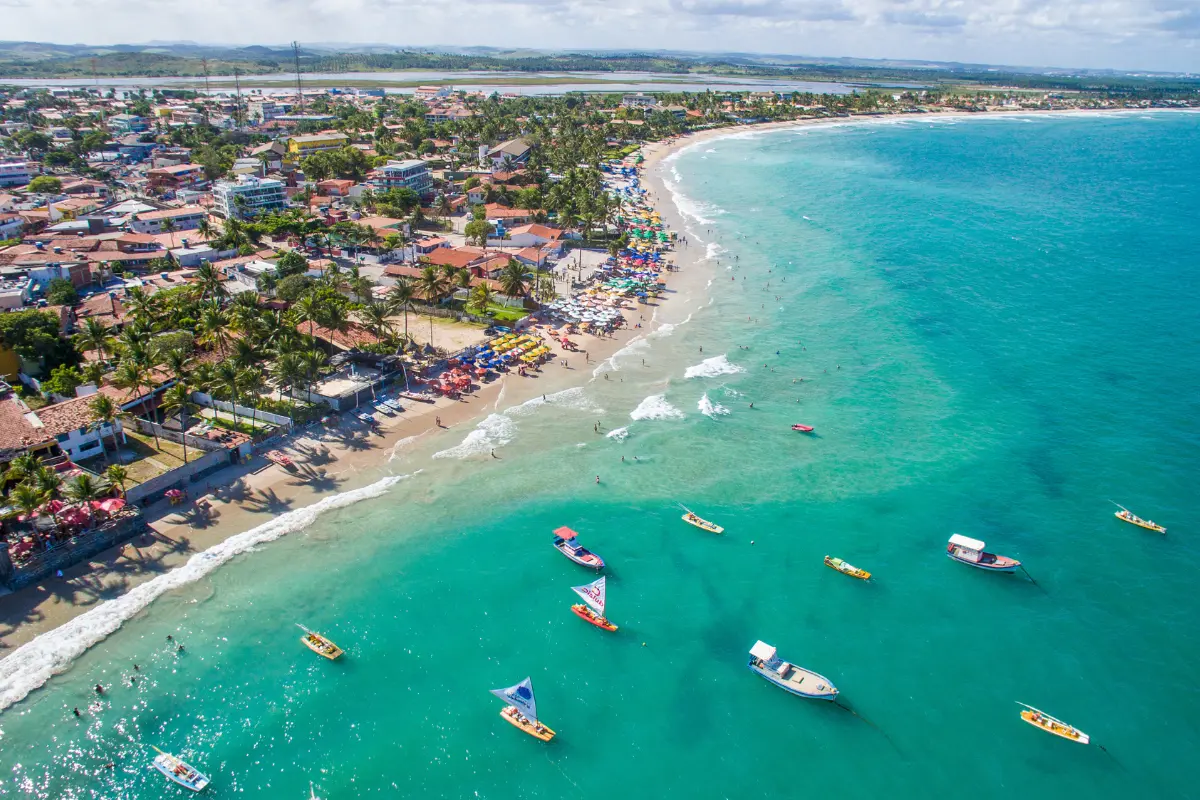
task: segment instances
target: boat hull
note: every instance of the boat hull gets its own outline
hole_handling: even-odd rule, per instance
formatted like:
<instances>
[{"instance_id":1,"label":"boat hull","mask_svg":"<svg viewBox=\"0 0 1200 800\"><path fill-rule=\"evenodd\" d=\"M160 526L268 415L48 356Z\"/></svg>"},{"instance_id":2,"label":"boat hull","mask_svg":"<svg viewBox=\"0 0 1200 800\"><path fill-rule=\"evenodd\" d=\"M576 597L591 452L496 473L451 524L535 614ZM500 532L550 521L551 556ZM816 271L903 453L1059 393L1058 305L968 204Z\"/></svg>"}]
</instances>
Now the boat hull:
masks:
<instances>
[{"instance_id":1,"label":"boat hull","mask_svg":"<svg viewBox=\"0 0 1200 800\"><path fill-rule=\"evenodd\" d=\"M1090 737L1081 731L1070 726L1065 726L1060 730L1037 721L1033 712L1027 710L1021 712L1021 718L1029 724L1043 731L1075 743L1084 744L1090 744Z\"/></svg>"},{"instance_id":2,"label":"boat hull","mask_svg":"<svg viewBox=\"0 0 1200 800\"><path fill-rule=\"evenodd\" d=\"M308 636L300 637L300 641L307 647L315 653L329 660L335 660L341 656L344 651L336 645L327 639L321 636L321 641L333 649L328 651L318 643L313 642Z\"/></svg>"},{"instance_id":3,"label":"boat hull","mask_svg":"<svg viewBox=\"0 0 1200 800\"><path fill-rule=\"evenodd\" d=\"M1115 516L1122 521L1144 529L1164 534L1166 533L1166 528L1155 523L1140 519L1123 516L1121 512L1115 512Z\"/></svg>"},{"instance_id":4,"label":"boat hull","mask_svg":"<svg viewBox=\"0 0 1200 800\"><path fill-rule=\"evenodd\" d=\"M814 431L814 427L803 425L798 424L792 426L791 430L798 432L806 433L810 433Z\"/></svg>"},{"instance_id":5,"label":"boat hull","mask_svg":"<svg viewBox=\"0 0 1200 800\"><path fill-rule=\"evenodd\" d=\"M544 724L538 725L527 719L523 719L516 714L516 708L511 705L500 711L500 716L515 727L536 739L545 742L552 740L557 733Z\"/></svg>"},{"instance_id":6,"label":"boat hull","mask_svg":"<svg viewBox=\"0 0 1200 800\"><path fill-rule=\"evenodd\" d=\"M1016 560L1001 556L996 556L992 554L984 554L992 557L995 561L985 562L978 562L963 558L947 550L947 556L959 563L989 572L996 572L1011 573L1021 566L1020 562Z\"/></svg>"},{"instance_id":7,"label":"boat hull","mask_svg":"<svg viewBox=\"0 0 1200 800\"><path fill-rule=\"evenodd\" d=\"M557 541L553 544L557 550L574 563L589 569L599 571L603 569L605 565L603 559L590 551L586 551L587 556L581 557L572 552L565 546L565 542Z\"/></svg>"},{"instance_id":8,"label":"boat hull","mask_svg":"<svg viewBox=\"0 0 1200 800\"><path fill-rule=\"evenodd\" d=\"M210 782L208 778L182 761L177 761L178 765L186 769L193 777L189 781L186 776L177 775L174 766L168 757L160 755L152 763L153 767L174 783L195 792L202 791Z\"/></svg>"},{"instance_id":9,"label":"boat hull","mask_svg":"<svg viewBox=\"0 0 1200 800\"><path fill-rule=\"evenodd\" d=\"M619 627L604 618L597 616L591 609L584 605L580 604L571 606L571 610L582 619L591 624L606 631L615 632Z\"/></svg>"},{"instance_id":10,"label":"boat hull","mask_svg":"<svg viewBox=\"0 0 1200 800\"><path fill-rule=\"evenodd\" d=\"M838 696L839 692L829 679L808 670L803 671L816 678L827 687L828 691L818 691L808 692L780 678L775 674L756 665L754 658L748 661L748 668L768 682L791 694L807 699L830 701L835 701Z\"/></svg>"},{"instance_id":11,"label":"boat hull","mask_svg":"<svg viewBox=\"0 0 1200 800\"><path fill-rule=\"evenodd\" d=\"M861 580L869 580L871 577L871 573L843 562L839 564L827 555L824 560L825 565L844 575Z\"/></svg>"},{"instance_id":12,"label":"boat hull","mask_svg":"<svg viewBox=\"0 0 1200 800\"><path fill-rule=\"evenodd\" d=\"M684 514L681 518L685 522L703 530L716 534L722 534L725 528L698 517L690 518L688 514Z\"/></svg>"}]
</instances>

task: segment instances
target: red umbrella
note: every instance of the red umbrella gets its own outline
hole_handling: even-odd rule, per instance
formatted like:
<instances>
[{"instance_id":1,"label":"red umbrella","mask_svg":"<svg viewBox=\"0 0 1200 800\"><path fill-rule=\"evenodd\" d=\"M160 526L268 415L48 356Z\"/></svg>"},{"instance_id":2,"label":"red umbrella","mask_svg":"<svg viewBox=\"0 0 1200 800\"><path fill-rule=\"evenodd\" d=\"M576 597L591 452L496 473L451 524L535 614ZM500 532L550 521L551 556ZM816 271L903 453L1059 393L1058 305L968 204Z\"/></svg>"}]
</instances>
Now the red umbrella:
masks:
<instances>
[{"instance_id":1,"label":"red umbrella","mask_svg":"<svg viewBox=\"0 0 1200 800\"><path fill-rule=\"evenodd\" d=\"M111 514L121 510L126 504L126 500L119 498L108 498L101 501L93 501L93 507L106 513Z\"/></svg>"}]
</instances>

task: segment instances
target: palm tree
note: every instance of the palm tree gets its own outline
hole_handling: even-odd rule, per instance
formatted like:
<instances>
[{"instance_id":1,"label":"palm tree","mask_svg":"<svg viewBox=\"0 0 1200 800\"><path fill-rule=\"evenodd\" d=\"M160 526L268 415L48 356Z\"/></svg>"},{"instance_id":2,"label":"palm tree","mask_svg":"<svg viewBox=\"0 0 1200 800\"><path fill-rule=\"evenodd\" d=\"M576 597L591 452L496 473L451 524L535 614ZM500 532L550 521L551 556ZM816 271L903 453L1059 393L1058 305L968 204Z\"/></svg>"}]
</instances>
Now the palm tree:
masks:
<instances>
[{"instance_id":1,"label":"palm tree","mask_svg":"<svg viewBox=\"0 0 1200 800\"><path fill-rule=\"evenodd\" d=\"M32 453L23 453L12 460L9 464L8 470L3 475L5 482L19 483L33 476L43 466L40 458Z\"/></svg>"},{"instance_id":2,"label":"palm tree","mask_svg":"<svg viewBox=\"0 0 1200 800\"><path fill-rule=\"evenodd\" d=\"M141 396L144 392L153 388L153 383L150 377L148 369L142 364L135 360L127 358L119 364L113 376L113 384L119 388L129 390L134 398ZM155 441L156 449L162 451L155 427L151 424L151 431ZM147 422L153 422L148 411L147 416Z\"/></svg>"},{"instance_id":3,"label":"palm tree","mask_svg":"<svg viewBox=\"0 0 1200 800\"><path fill-rule=\"evenodd\" d=\"M171 248L174 249L175 245L174 233L178 229L176 221L172 218L167 217L160 223L160 227L163 233L164 232L171 234Z\"/></svg>"},{"instance_id":4,"label":"palm tree","mask_svg":"<svg viewBox=\"0 0 1200 800\"><path fill-rule=\"evenodd\" d=\"M494 296L492 291L486 283L480 283L472 289L467 305L467 310L482 316L486 315L490 307L494 301Z\"/></svg>"},{"instance_id":5,"label":"palm tree","mask_svg":"<svg viewBox=\"0 0 1200 800\"><path fill-rule=\"evenodd\" d=\"M123 465L117 464L112 464L106 470L104 474L105 479L119 487L122 497L126 497L126 482L128 478L128 471Z\"/></svg>"},{"instance_id":6,"label":"palm tree","mask_svg":"<svg viewBox=\"0 0 1200 800\"><path fill-rule=\"evenodd\" d=\"M326 362L325 354L317 349L311 349L302 354L303 373L306 381L306 389L310 398L312 393L312 387L320 373Z\"/></svg>"},{"instance_id":7,"label":"palm tree","mask_svg":"<svg viewBox=\"0 0 1200 800\"><path fill-rule=\"evenodd\" d=\"M223 357L229 337L229 327L230 319L229 314L215 301L204 306L198 324L198 341L207 345L216 344Z\"/></svg>"},{"instance_id":8,"label":"palm tree","mask_svg":"<svg viewBox=\"0 0 1200 800\"><path fill-rule=\"evenodd\" d=\"M305 364L300 354L293 351L288 351L281 354L269 367L272 379L279 393L281 403L282 402L285 388L289 391L304 380Z\"/></svg>"},{"instance_id":9,"label":"palm tree","mask_svg":"<svg viewBox=\"0 0 1200 800\"><path fill-rule=\"evenodd\" d=\"M193 412L197 407L191 399L192 389L186 384L181 379L163 394L162 401L163 411L169 415L176 412L180 415L181 425L184 464L188 464L187 455L186 431L190 426L188 422Z\"/></svg>"},{"instance_id":10,"label":"palm tree","mask_svg":"<svg viewBox=\"0 0 1200 800\"><path fill-rule=\"evenodd\" d=\"M260 360L261 354L259 349L253 340L245 338L239 338L234 344L231 360L240 369L251 367Z\"/></svg>"},{"instance_id":11,"label":"palm tree","mask_svg":"<svg viewBox=\"0 0 1200 800\"><path fill-rule=\"evenodd\" d=\"M313 336L315 327L324 318L324 308L321 300L315 293L309 293L300 298L294 305L293 309L299 322L307 322L309 326L308 336Z\"/></svg>"},{"instance_id":12,"label":"palm tree","mask_svg":"<svg viewBox=\"0 0 1200 800\"><path fill-rule=\"evenodd\" d=\"M110 490L111 486L106 479L95 477L88 473L84 472L70 479L64 486L64 493L66 497L75 502L83 505L87 511L90 529L94 522L94 512L92 506L92 501L97 500Z\"/></svg>"},{"instance_id":13,"label":"palm tree","mask_svg":"<svg viewBox=\"0 0 1200 800\"><path fill-rule=\"evenodd\" d=\"M498 279L501 291L505 294L512 297L525 297L527 292L525 272L525 268L518 262L511 259L508 264L502 269Z\"/></svg>"},{"instance_id":14,"label":"palm tree","mask_svg":"<svg viewBox=\"0 0 1200 800\"><path fill-rule=\"evenodd\" d=\"M433 311L444 290L444 281L442 276L437 272L433 266L426 266L418 280L419 287L429 307L430 333L430 346L433 342Z\"/></svg>"},{"instance_id":15,"label":"palm tree","mask_svg":"<svg viewBox=\"0 0 1200 800\"><path fill-rule=\"evenodd\" d=\"M406 341L408 337L408 313L411 308L416 293L413 284L408 278L400 277L388 293L387 298L389 309L392 313L404 313L404 334Z\"/></svg>"},{"instance_id":16,"label":"palm tree","mask_svg":"<svg viewBox=\"0 0 1200 800\"><path fill-rule=\"evenodd\" d=\"M370 302L359 311L359 315L365 327L380 340L389 338L391 333L391 324L388 318L389 312L387 306L382 303Z\"/></svg>"},{"instance_id":17,"label":"palm tree","mask_svg":"<svg viewBox=\"0 0 1200 800\"><path fill-rule=\"evenodd\" d=\"M101 393L96 393L88 403L89 408L95 419L88 427L95 430L101 431L105 426L109 427L112 438L114 451L119 449L116 432L116 423L118 418L122 413L120 408L108 395ZM102 453L105 463L109 463L107 449L104 445L103 433L101 436Z\"/></svg>"},{"instance_id":18,"label":"palm tree","mask_svg":"<svg viewBox=\"0 0 1200 800\"><path fill-rule=\"evenodd\" d=\"M100 355L100 360L106 360L108 354L111 350L113 340L109 328L95 318L86 318L82 328L76 335L76 342L81 354L91 350L96 350Z\"/></svg>"},{"instance_id":19,"label":"palm tree","mask_svg":"<svg viewBox=\"0 0 1200 800\"><path fill-rule=\"evenodd\" d=\"M178 348L174 348L164 352L161 357L162 364L175 378L177 381L181 381L188 373L192 359L191 355Z\"/></svg>"},{"instance_id":20,"label":"palm tree","mask_svg":"<svg viewBox=\"0 0 1200 800\"><path fill-rule=\"evenodd\" d=\"M44 503L42 495L32 486L23 483L16 486L10 491L7 497L8 504L13 507L23 516L27 519Z\"/></svg>"},{"instance_id":21,"label":"palm tree","mask_svg":"<svg viewBox=\"0 0 1200 800\"><path fill-rule=\"evenodd\" d=\"M236 364L230 360L224 360L216 365L214 372L215 382L215 387L229 394L232 405L234 427L236 430L238 423L238 415L237 411L240 373Z\"/></svg>"},{"instance_id":22,"label":"palm tree","mask_svg":"<svg viewBox=\"0 0 1200 800\"><path fill-rule=\"evenodd\" d=\"M224 278L219 271L206 261L202 261L194 275L201 290L200 299L211 298L220 299L227 296L228 292L224 285Z\"/></svg>"},{"instance_id":23,"label":"palm tree","mask_svg":"<svg viewBox=\"0 0 1200 800\"><path fill-rule=\"evenodd\" d=\"M212 225L207 217L202 219L197 227L197 234L206 241L213 239L218 235L217 229Z\"/></svg>"},{"instance_id":24,"label":"palm tree","mask_svg":"<svg viewBox=\"0 0 1200 800\"><path fill-rule=\"evenodd\" d=\"M42 497L44 502L56 498L63 484L62 479L55 470L48 468L43 465L31 476L30 482L33 487Z\"/></svg>"},{"instance_id":25,"label":"palm tree","mask_svg":"<svg viewBox=\"0 0 1200 800\"><path fill-rule=\"evenodd\" d=\"M262 370L257 368L245 368L238 373L237 383L242 396L252 409L252 427L257 428L257 407L261 401L261 395L265 388L264 376Z\"/></svg>"},{"instance_id":26,"label":"palm tree","mask_svg":"<svg viewBox=\"0 0 1200 800\"><path fill-rule=\"evenodd\" d=\"M452 212L452 207L449 198L443 193L439 195L436 207L436 212L442 219L449 217Z\"/></svg>"}]
</instances>

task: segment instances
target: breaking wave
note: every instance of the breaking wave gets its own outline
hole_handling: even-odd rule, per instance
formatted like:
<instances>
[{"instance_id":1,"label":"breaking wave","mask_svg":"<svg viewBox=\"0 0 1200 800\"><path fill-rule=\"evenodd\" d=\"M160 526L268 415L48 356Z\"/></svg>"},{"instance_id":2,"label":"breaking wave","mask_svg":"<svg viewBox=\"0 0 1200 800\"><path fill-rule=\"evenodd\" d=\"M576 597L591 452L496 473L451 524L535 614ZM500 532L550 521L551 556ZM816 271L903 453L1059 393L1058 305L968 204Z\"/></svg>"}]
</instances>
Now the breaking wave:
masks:
<instances>
[{"instance_id":1,"label":"breaking wave","mask_svg":"<svg viewBox=\"0 0 1200 800\"><path fill-rule=\"evenodd\" d=\"M700 377L715 377L720 375L733 374L744 372L744 368L728 361L725 354L703 360L700 364L689 367L685 370L685 378L689 379Z\"/></svg>"},{"instance_id":2,"label":"breaking wave","mask_svg":"<svg viewBox=\"0 0 1200 800\"><path fill-rule=\"evenodd\" d=\"M698 410L703 414L714 419L718 416L728 415L731 411L721 404L712 402L705 392L698 402Z\"/></svg>"},{"instance_id":3,"label":"breaking wave","mask_svg":"<svg viewBox=\"0 0 1200 800\"><path fill-rule=\"evenodd\" d=\"M612 439L618 442L622 442L628 437L629 433L628 427L619 427L605 434L606 438Z\"/></svg>"},{"instance_id":4,"label":"breaking wave","mask_svg":"<svg viewBox=\"0 0 1200 800\"><path fill-rule=\"evenodd\" d=\"M684 418L684 413L664 399L665 395L660 394L646 397L639 404L630 414L631 419L638 420L676 420Z\"/></svg>"},{"instance_id":5,"label":"breaking wave","mask_svg":"<svg viewBox=\"0 0 1200 800\"><path fill-rule=\"evenodd\" d=\"M285 513L248 531L235 535L192 557L182 566L135 587L117 598L107 601L18 648L0 662L0 711L20 701L55 675L62 672L89 648L119 629L123 623L139 613L161 595L199 580L240 554L308 527L327 511L343 508L384 494L394 485L410 475L387 477L367 486L328 497L312 505Z\"/></svg>"},{"instance_id":6,"label":"breaking wave","mask_svg":"<svg viewBox=\"0 0 1200 800\"><path fill-rule=\"evenodd\" d=\"M490 414L471 431L459 445L434 453L432 457L436 459L450 458L463 459L473 456L489 454L492 449L506 445L515 437L517 427L510 417L503 414Z\"/></svg>"}]
</instances>

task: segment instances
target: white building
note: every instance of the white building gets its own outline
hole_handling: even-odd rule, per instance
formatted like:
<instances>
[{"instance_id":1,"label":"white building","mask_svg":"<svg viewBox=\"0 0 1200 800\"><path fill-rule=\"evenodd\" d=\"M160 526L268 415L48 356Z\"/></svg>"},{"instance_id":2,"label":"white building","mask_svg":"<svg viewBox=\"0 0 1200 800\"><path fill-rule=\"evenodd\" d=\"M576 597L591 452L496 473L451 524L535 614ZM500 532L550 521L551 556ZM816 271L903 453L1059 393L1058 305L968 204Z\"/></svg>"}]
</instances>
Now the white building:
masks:
<instances>
[{"instance_id":1,"label":"white building","mask_svg":"<svg viewBox=\"0 0 1200 800\"><path fill-rule=\"evenodd\" d=\"M22 161L5 161L0 163L0 186L23 186L29 182L32 177L28 162Z\"/></svg>"},{"instance_id":2,"label":"white building","mask_svg":"<svg viewBox=\"0 0 1200 800\"><path fill-rule=\"evenodd\" d=\"M60 449L75 462L101 454L104 440L111 449L114 433L119 443L123 443L125 438L120 419L114 420L112 425L103 424L93 427L97 421L90 407L94 391L86 395L44 407L30 413L26 418L44 435L55 439Z\"/></svg>"},{"instance_id":3,"label":"white building","mask_svg":"<svg viewBox=\"0 0 1200 800\"><path fill-rule=\"evenodd\" d=\"M14 279L0 280L0 311L6 311L19 308L26 304L32 297L32 291L33 281L28 278L18 278Z\"/></svg>"},{"instance_id":4,"label":"white building","mask_svg":"<svg viewBox=\"0 0 1200 800\"><path fill-rule=\"evenodd\" d=\"M241 174L236 182L226 181L218 181L213 188L214 205L213 213L224 218L244 218L282 209L288 207L284 184L280 181ZM244 200L244 212L239 209L238 197Z\"/></svg>"},{"instance_id":5,"label":"white building","mask_svg":"<svg viewBox=\"0 0 1200 800\"><path fill-rule=\"evenodd\" d=\"M399 161L391 160L387 164L372 171L368 178L368 182L377 192L395 188L408 188L420 194L427 194L433 189L433 181L426 162L417 159Z\"/></svg>"},{"instance_id":6,"label":"white building","mask_svg":"<svg viewBox=\"0 0 1200 800\"><path fill-rule=\"evenodd\" d=\"M179 231L196 229L207 216L207 210L200 206L186 206L179 208L171 208L140 213L129 220L129 229L136 233L147 234L156 234L164 232L164 223L169 219L174 221L174 230Z\"/></svg>"}]
</instances>

